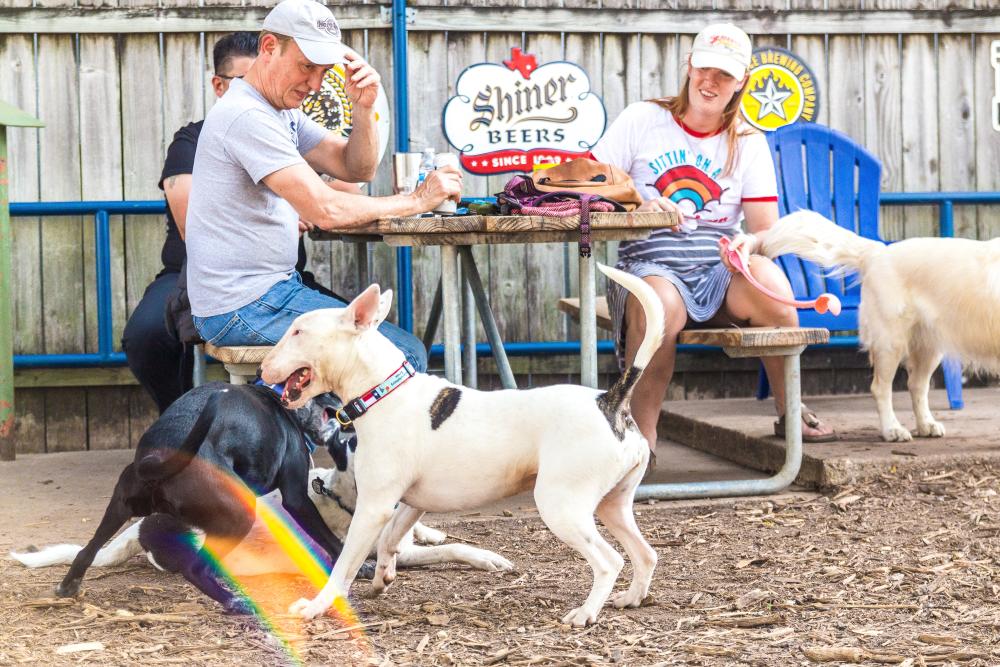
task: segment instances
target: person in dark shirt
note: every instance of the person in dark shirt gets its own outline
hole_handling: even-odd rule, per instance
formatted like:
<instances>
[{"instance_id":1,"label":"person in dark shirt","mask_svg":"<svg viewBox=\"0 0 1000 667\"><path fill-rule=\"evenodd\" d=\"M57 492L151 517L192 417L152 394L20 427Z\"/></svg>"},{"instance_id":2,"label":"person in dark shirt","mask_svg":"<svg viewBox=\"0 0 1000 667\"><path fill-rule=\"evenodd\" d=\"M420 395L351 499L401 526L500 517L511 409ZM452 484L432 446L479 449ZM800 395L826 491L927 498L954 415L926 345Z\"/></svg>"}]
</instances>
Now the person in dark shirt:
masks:
<instances>
[{"instance_id":1,"label":"person in dark shirt","mask_svg":"<svg viewBox=\"0 0 1000 667\"><path fill-rule=\"evenodd\" d=\"M160 254L163 268L148 287L127 322L123 334L122 343L130 370L153 399L161 413L182 394L192 388L193 348L190 337L179 334L175 326L168 326L167 304L176 309L179 281L182 287L186 252L184 239L186 214L195 154L203 120L187 124L176 132L168 149L158 187L163 190L167 201L166 222L166 238ZM258 33L238 32L219 39L213 50L214 75L211 80L216 97L224 96L232 79L242 77L252 64L258 49ZM304 243L300 237L297 268L305 285L337 298L332 292L317 283L312 273L305 271L306 255ZM340 189L354 188L357 193L357 185L339 183L331 186ZM303 222L299 230L306 230Z\"/></svg>"}]
</instances>

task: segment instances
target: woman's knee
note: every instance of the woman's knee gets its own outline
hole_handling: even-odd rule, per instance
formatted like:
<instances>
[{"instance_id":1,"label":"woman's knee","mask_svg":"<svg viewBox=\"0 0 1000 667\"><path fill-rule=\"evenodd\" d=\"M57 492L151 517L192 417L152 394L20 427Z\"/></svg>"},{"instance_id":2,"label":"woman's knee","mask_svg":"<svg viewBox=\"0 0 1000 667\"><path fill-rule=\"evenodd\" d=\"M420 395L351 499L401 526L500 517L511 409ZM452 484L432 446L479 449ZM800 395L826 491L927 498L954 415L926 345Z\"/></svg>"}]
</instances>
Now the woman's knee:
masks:
<instances>
[{"instance_id":1,"label":"woman's knee","mask_svg":"<svg viewBox=\"0 0 1000 667\"><path fill-rule=\"evenodd\" d=\"M667 337L675 337L686 325L688 317L686 306L676 287L668 281L656 277L646 279L654 288L660 300L664 313L664 332ZM633 332L641 336L645 336L646 316L641 304L635 296L630 294L626 302L625 317L628 331Z\"/></svg>"}]
</instances>

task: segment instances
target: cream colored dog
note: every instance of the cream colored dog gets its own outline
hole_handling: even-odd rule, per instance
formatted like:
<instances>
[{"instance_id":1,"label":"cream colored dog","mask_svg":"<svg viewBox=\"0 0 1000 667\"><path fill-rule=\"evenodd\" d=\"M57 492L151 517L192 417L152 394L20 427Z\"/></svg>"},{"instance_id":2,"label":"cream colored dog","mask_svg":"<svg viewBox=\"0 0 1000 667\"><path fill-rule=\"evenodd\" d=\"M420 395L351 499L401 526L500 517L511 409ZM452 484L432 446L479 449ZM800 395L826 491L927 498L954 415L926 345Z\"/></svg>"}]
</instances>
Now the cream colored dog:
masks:
<instances>
[{"instance_id":1,"label":"cream colored dog","mask_svg":"<svg viewBox=\"0 0 1000 667\"><path fill-rule=\"evenodd\" d=\"M909 388L919 436L942 437L945 432L944 426L933 418L928 405L929 379L944 355L956 356L978 367L1000 371L1000 238L987 242L952 238L913 238L888 245L858 236L812 211L799 211L784 217L760 237L762 254L773 257L790 252L825 267L844 267L858 272L861 277L860 336L862 346L869 351L874 373L871 389L878 408L882 437L887 441L911 441L911 433L898 422L892 406L892 383L899 364L905 359Z\"/></svg>"},{"instance_id":2,"label":"cream colored dog","mask_svg":"<svg viewBox=\"0 0 1000 667\"><path fill-rule=\"evenodd\" d=\"M611 599L616 608L637 607L647 595L657 556L638 530L632 511L633 496L646 467L650 449L628 413L630 392L662 339L663 311L655 292L641 279L601 265L602 271L637 296L647 316L647 332L633 365L608 392L568 384L537 389L483 392L457 386L437 377L417 373L392 390L354 421L359 444L355 460L357 506L342 552L326 585L314 600L299 600L289 610L310 619L325 612L337 597L346 595L367 553L377 541L377 566L372 588L378 593L393 580L398 541L425 511L443 512L473 508L532 488L540 516L555 535L584 556L593 571L593 586L584 604L565 615L562 622L580 627L593 622L610 594L625 561L595 528L594 513L624 548L634 568L630 588ZM392 294L372 285L345 309L318 310L299 316L262 364L262 375L267 382L285 382L284 400L292 407L321 392L331 391L351 402L399 371L404 355L376 329L388 312Z\"/></svg>"}]
</instances>

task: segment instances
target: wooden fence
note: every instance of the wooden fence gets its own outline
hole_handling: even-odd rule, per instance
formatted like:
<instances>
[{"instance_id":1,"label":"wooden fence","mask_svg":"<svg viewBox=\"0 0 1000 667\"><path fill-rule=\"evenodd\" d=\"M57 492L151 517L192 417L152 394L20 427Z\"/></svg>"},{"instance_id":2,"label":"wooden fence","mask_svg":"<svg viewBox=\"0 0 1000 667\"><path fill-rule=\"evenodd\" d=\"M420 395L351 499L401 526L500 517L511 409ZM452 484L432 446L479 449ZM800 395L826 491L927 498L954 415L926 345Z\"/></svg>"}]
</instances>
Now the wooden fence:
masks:
<instances>
[{"instance_id":1,"label":"wooden fence","mask_svg":"<svg viewBox=\"0 0 1000 667\"><path fill-rule=\"evenodd\" d=\"M510 3L472 0L444 5L414 2L409 37L411 147L448 149L440 128L441 111L462 68L481 61L500 62L515 45L545 61L567 58L586 69L612 120L629 102L675 93L694 32L711 21L730 20L751 31L755 44L789 47L814 69L821 97L818 121L842 130L871 149L883 161L883 190L1000 190L1000 135L991 128L989 101L994 92L988 45L1000 36L1000 5L997 0L880 0L861 2L834 0L737 0L709 3L648 0L593 0ZM2 0L0 8L0 98L42 118L46 128L10 130L11 201L152 199L163 196L156 186L165 149L178 126L203 117L213 100L209 86L211 45L225 31L258 28L270 2L228 6L212 1L165 1L154 7L127 1ZM15 353L96 352L97 338L93 230L90 218L14 218ZM571 247L549 245L476 248L501 331L506 340L562 340L577 334L553 305L558 297L578 293ZM35 372L18 393L18 414L36 420L26 449L81 448L100 431L87 423L125 413L139 426L149 422L151 408L134 389L58 389L27 389L51 382ZM157 271L165 223L147 216L112 220L112 279L115 340L128 315ZM392 107L391 30L378 5L356 3L333 7L345 30L345 41L364 53L382 74ZM310 269L341 294L357 292L350 249L327 242L310 244ZM883 210L883 234L890 239L937 233L936 211L927 207ZM415 323L420 334L438 277L437 250L414 250ZM1000 207L956 207L956 233L985 239L1000 234ZM395 259L388 247L372 246L373 274L381 284L395 287ZM53 402L78 405L69 436L55 437ZM499 190L508 176L467 177L467 194L490 194ZM552 360L524 361L521 372L552 373ZM371 188L376 195L388 192L387 158ZM614 247L599 250L599 257L614 260Z\"/></svg>"}]
</instances>

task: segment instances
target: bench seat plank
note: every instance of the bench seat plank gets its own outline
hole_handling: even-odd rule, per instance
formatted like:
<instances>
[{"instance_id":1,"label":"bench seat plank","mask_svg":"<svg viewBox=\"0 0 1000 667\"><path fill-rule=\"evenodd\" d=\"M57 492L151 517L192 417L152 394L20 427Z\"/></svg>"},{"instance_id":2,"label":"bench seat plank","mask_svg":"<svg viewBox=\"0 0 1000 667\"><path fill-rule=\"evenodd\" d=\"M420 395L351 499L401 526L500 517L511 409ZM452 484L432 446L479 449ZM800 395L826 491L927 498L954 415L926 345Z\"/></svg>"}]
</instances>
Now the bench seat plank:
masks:
<instances>
[{"instance_id":1,"label":"bench seat plank","mask_svg":"<svg viewBox=\"0 0 1000 667\"><path fill-rule=\"evenodd\" d=\"M205 351L208 355L217 360L226 364L260 364L266 355L273 348L270 346L251 346L217 347L207 343L205 345Z\"/></svg>"},{"instance_id":2,"label":"bench seat plank","mask_svg":"<svg viewBox=\"0 0 1000 667\"><path fill-rule=\"evenodd\" d=\"M680 331L678 342L682 344L693 344L710 345L728 348L756 349L763 348L775 348L804 345L823 344L829 342L829 330L820 328L782 327L730 327L711 329L693 329Z\"/></svg>"},{"instance_id":3,"label":"bench seat plank","mask_svg":"<svg viewBox=\"0 0 1000 667\"><path fill-rule=\"evenodd\" d=\"M609 308L606 297L599 297L595 299L595 306L597 326L603 329L612 330ZM580 313L580 306L578 298L560 298L558 304L558 309L572 317L575 321L579 321Z\"/></svg>"}]
</instances>

